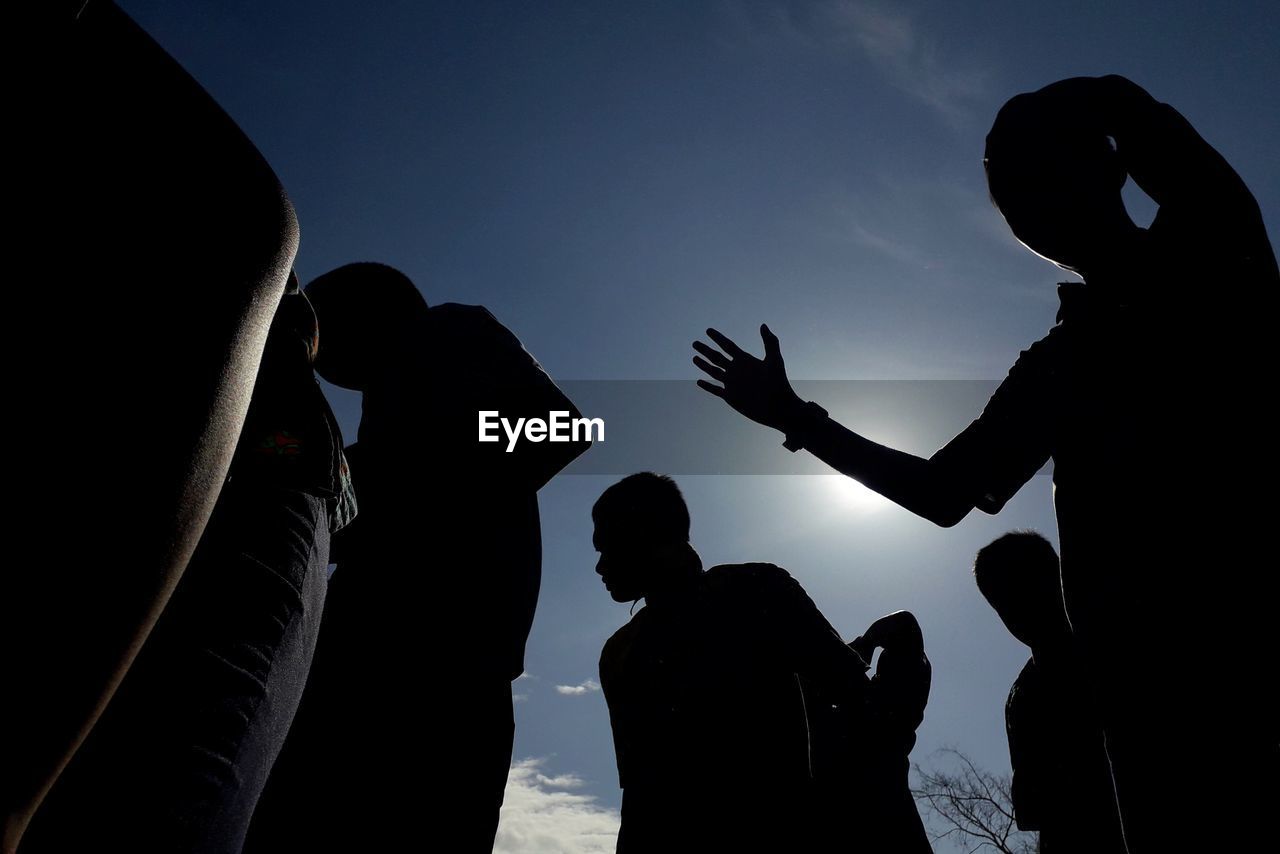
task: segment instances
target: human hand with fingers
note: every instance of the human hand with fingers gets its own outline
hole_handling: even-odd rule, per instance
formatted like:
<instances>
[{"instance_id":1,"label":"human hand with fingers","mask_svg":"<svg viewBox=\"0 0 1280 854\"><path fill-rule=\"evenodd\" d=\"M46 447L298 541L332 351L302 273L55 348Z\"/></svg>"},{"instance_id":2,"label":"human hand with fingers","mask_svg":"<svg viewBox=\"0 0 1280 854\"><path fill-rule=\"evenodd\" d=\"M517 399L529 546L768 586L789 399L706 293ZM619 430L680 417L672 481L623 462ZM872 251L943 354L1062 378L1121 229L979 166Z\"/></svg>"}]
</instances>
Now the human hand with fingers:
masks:
<instances>
[{"instance_id":1,"label":"human hand with fingers","mask_svg":"<svg viewBox=\"0 0 1280 854\"><path fill-rule=\"evenodd\" d=\"M698 386L724 400L734 409L757 423L786 432L799 416L805 404L794 391L787 377L778 339L765 324L759 329L766 353L762 360L742 349L732 340L712 327L705 332L720 349L696 340L692 346L701 355L693 357L693 363L711 378L698 380Z\"/></svg>"}]
</instances>

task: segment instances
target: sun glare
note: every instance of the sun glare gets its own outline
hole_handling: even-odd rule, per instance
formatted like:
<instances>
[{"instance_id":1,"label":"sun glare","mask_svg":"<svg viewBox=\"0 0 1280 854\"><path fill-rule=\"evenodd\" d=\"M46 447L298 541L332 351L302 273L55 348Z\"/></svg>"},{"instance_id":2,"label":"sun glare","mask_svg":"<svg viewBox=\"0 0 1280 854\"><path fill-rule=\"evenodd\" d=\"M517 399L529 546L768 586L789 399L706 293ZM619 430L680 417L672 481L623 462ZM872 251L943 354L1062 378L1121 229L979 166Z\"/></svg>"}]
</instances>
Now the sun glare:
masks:
<instances>
[{"instance_id":1,"label":"sun glare","mask_svg":"<svg viewBox=\"0 0 1280 854\"><path fill-rule=\"evenodd\" d=\"M850 509L862 512L872 512L890 506L891 502L853 479L842 475L820 475L824 482L822 490L823 496L834 505L844 509Z\"/></svg>"}]
</instances>

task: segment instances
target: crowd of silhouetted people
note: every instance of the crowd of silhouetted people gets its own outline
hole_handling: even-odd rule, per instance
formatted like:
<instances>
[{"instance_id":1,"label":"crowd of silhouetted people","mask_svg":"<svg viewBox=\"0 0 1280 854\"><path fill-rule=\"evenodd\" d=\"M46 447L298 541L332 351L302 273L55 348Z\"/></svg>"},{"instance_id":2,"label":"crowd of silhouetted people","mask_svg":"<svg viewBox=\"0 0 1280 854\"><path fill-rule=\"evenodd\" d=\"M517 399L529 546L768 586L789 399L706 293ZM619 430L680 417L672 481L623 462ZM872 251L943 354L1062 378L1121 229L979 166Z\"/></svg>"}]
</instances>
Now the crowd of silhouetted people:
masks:
<instances>
[{"instance_id":1,"label":"crowd of silhouetted people","mask_svg":"<svg viewBox=\"0 0 1280 854\"><path fill-rule=\"evenodd\" d=\"M514 742L512 684L522 673L542 575L538 491L590 447L590 441L477 443L476 413L582 415L512 332L482 306L428 303L407 275L379 263L347 264L301 287L293 271L298 223L270 166L195 81L109 1L53 3L47 113L31 126L30 166L18 182L19 202L51 232L32 254L65 285L21 284L14 312L38 326L18 379L31 434L12 446L21 507L13 527L30 562L8 594L3 740L4 854L116 850L210 854L418 850L492 850ZM791 390L777 335L762 325L763 359L714 329L693 345L706 392L922 518L951 527L976 508L993 515L1050 460L1060 554L1039 533L1013 531L983 548L972 562L977 589L1030 654L1005 703L1014 817L1047 854L1248 850L1276 804L1275 572L1267 567L1258 475L1268 299L1280 281L1257 203L1236 173L1181 115L1124 77L1066 79L1006 102L988 135L984 163L992 200L1019 242L1083 280L1061 286L1057 323L1022 353L977 419L928 459L870 442ZM787 570L767 562L705 567L690 541L690 511L671 477L642 471L609 486L591 509L597 574L616 603L645 603L603 646L599 676L611 721L622 800L618 852L930 852L909 782L910 758L932 679L921 625L908 609L886 615L846 642ZM347 445L315 375L363 396L358 436ZM1149 228L1133 224L1120 196L1130 178L1160 207Z\"/></svg>"}]
</instances>

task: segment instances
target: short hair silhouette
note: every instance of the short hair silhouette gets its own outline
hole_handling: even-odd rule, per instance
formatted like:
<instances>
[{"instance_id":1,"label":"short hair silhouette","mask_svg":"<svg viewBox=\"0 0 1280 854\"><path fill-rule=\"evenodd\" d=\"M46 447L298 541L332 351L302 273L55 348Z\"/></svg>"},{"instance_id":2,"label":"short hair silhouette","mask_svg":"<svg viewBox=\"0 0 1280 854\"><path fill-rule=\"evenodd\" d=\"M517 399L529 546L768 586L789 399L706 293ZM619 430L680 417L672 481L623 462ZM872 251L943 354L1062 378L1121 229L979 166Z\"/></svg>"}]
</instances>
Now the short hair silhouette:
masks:
<instances>
[{"instance_id":1,"label":"short hair silhouette","mask_svg":"<svg viewBox=\"0 0 1280 854\"><path fill-rule=\"evenodd\" d=\"M315 368L320 375L333 384L350 389L363 391L374 373L378 372L379 354L385 352L387 343L398 343L399 332L408 330L409 323L417 335L422 335L416 322L423 320L428 304L413 281L399 270L381 263L357 262L339 267L314 279L304 289L320 321L321 352L317 358Z\"/></svg>"},{"instance_id":2,"label":"short hair silhouette","mask_svg":"<svg viewBox=\"0 0 1280 854\"><path fill-rule=\"evenodd\" d=\"M605 490L592 508L592 519L598 524L624 524L627 528L641 531L656 541L688 543L690 538L690 515L678 485L670 477L650 472L640 472L626 477Z\"/></svg>"},{"instance_id":3,"label":"short hair silhouette","mask_svg":"<svg viewBox=\"0 0 1280 854\"><path fill-rule=\"evenodd\" d=\"M1015 638L1033 647L1050 634L1067 626L1061 590L1059 557L1047 539L1035 531L1024 530L1007 533L979 550L974 562L974 574L979 590L997 612Z\"/></svg>"},{"instance_id":4,"label":"short hair silhouette","mask_svg":"<svg viewBox=\"0 0 1280 854\"><path fill-rule=\"evenodd\" d=\"M974 573L979 589L985 595L1002 590L1025 588L1029 580L1040 582L1047 578L1056 585L1059 571L1059 558L1051 543L1038 532L1030 530L1020 530L1006 533L978 551L974 565Z\"/></svg>"},{"instance_id":5,"label":"short hair silhouette","mask_svg":"<svg viewBox=\"0 0 1280 854\"><path fill-rule=\"evenodd\" d=\"M1040 832L1041 851L1088 851L1097 854L1119 854L1124 846L1100 721L1092 710L1090 687L1077 655L1061 594L1059 560L1051 544L1037 532L1024 530L1007 533L979 551L973 567L977 584L1013 636L1031 648L1032 655L1012 685L1006 701L1005 720L1012 774L1010 796L1017 825L1022 830Z\"/></svg>"}]
</instances>

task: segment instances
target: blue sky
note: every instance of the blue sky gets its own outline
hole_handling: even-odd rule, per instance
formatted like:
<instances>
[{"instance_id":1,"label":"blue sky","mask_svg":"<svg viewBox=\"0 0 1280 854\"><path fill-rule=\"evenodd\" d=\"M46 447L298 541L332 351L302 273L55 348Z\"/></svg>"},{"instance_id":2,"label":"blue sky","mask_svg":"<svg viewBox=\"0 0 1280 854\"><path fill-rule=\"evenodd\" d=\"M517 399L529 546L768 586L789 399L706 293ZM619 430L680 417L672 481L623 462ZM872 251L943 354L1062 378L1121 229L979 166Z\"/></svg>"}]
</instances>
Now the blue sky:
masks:
<instances>
[{"instance_id":1,"label":"blue sky","mask_svg":"<svg viewBox=\"0 0 1280 854\"><path fill-rule=\"evenodd\" d=\"M1179 109L1231 162L1259 199L1274 246L1280 198L1280 50L1280 6L1272 2L827 2L246 2L126 2L120 3L207 87L267 156L295 202L303 234L296 268L304 280L349 260L379 260L402 268L431 302L483 303L518 335L554 377L564 380L694 379L689 343L709 324L758 347L754 329L765 320L779 336L792 376L803 379L994 380L1053 323L1060 272L1016 245L987 199L979 158L989 121L1006 98L1067 76L1122 73ZM1035 478L995 519L978 514L945 531L827 478L811 476L688 476L674 470L692 507L694 541L707 563L768 559L793 571L834 624L852 637L877 615L905 606L919 615L935 670L934 690L915 758L952 744L996 770L1007 768L1001 716L1005 692L1026 654L982 602L967 571L975 549L1008 529L1030 527L1054 535L1048 478ZM606 712L599 691L558 692L595 678L599 646L628 616L609 600L592 572L589 507L612 476L561 476L542 493L546 579L518 707L517 758L537 760L520 766L501 843L520 850L583 851L607 848L608 809L619 803ZM350 437L359 417L355 396L335 391L332 400ZM1136 218L1150 219L1150 202L1130 192ZM977 412L957 410L950 428L958 432Z\"/></svg>"}]
</instances>

